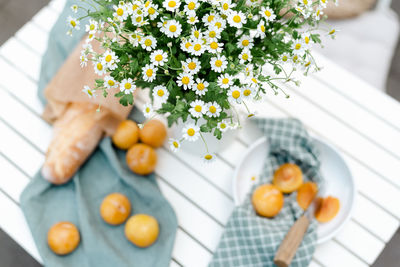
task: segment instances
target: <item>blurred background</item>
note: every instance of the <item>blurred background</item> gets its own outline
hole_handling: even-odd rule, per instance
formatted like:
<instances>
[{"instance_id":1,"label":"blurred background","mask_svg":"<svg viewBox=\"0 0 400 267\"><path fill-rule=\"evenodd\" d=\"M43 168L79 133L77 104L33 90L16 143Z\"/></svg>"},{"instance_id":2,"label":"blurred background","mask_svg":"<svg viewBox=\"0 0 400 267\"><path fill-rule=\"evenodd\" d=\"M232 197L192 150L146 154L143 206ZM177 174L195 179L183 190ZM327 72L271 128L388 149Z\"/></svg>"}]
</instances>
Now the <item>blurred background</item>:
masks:
<instances>
[{"instance_id":1,"label":"blurred background","mask_svg":"<svg viewBox=\"0 0 400 267\"><path fill-rule=\"evenodd\" d=\"M325 49L319 49L319 52L375 87L400 101L400 56L399 33L400 0L340 0L339 7L326 12L335 21L329 21L329 24L339 31L335 42L329 41L323 41L326 45ZM0 0L0 46L37 13L41 8L48 4L49 0ZM32 258L0 229L0 252L1 266L41 266ZM400 235L399 230L373 266L399 266L400 256L398 252L400 248Z\"/></svg>"}]
</instances>

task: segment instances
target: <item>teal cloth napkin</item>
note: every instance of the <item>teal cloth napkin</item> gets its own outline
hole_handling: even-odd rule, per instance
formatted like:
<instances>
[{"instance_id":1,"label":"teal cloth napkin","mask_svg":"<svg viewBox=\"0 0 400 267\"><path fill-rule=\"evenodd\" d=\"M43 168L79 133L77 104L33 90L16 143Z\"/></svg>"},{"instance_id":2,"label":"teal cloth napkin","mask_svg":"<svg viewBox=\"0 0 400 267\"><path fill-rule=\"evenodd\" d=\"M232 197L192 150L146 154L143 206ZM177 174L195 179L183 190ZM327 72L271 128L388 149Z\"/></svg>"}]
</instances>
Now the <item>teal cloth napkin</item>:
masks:
<instances>
[{"instance_id":1,"label":"teal cloth napkin","mask_svg":"<svg viewBox=\"0 0 400 267\"><path fill-rule=\"evenodd\" d=\"M154 175L142 176L136 175L130 171L125 162L125 152L118 150L113 147L109 138L104 138L94 153L76 174L70 182L61 186L54 186L46 181L39 172L25 189L20 197L21 206L40 254L46 266L96 267L109 266L136 266L140 267L151 266L169 266L177 227L176 215L170 205L161 194ZM124 236L124 225L116 226L111 226L105 223L100 216L99 211L101 202L105 196L114 192L124 193L132 203L132 214L143 213L153 216L158 220L160 227L160 232L157 242L147 248L139 248L130 243ZM65 8L50 34L48 48L43 58L39 86L39 97L45 102L42 92L44 88L82 37L83 33L75 33L74 37L66 36L66 17L72 13L69 7L77 1L67 1ZM60 221L69 221L75 224L79 229L81 237L81 243L73 253L65 256L58 256L52 253L47 245L47 232L52 225ZM130 117L140 121L140 113L133 111Z\"/></svg>"},{"instance_id":2,"label":"teal cloth napkin","mask_svg":"<svg viewBox=\"0 0 400 267\"><path fill-rule=\"evenodd\" d=\"M249 193L243 204L235 208L227 224L211 263L209 267L226 267L230 266L241 267L268 267L276 266L273 262L274 255L287 232L296 220L303 212L296 202L296 193L286 196L284 206L278 215L271 219L258 216L253 209L251 202L251 193ZM322 180L319 170L320 164L318 160L318 153L315 149L312 139L307 133L300 121L293 119L256 119L255 122L268 139L269 151L260 178L251 191L259 185L271 182L274 171L282 164L288 162L295 163L301 167L305 180L310 180L320 184ZM309 265L314 252L317 239L317 222L313 219L292 262L291 267L304 267Z\"/></svg>"}]
</instances>

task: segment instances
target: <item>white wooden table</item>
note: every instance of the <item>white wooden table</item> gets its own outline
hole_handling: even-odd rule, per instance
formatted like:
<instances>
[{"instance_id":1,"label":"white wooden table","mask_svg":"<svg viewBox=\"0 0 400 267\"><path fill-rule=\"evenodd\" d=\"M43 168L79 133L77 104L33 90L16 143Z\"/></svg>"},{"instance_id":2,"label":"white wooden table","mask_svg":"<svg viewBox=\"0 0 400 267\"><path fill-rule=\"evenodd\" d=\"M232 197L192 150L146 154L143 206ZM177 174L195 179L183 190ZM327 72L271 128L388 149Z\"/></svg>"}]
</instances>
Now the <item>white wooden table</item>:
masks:
<instances>
[{"instance_id":1,"label":"white wooden table","mask_svg":"<svg viewBox=\"0 0 400 267\"><path fill-rule=\"evenodd\" d=\"M367 266L373 263L399 226L400 212L400 104L319 55L319 63L325 67L324 71L303 80L302 87L294 90L288 89L292 98L270 96L268 102L260 107L260 113L273 117L296 117L302 120L310 132L330 142L339 149L354 175L358 188L355 210L351 219L339 234L332 240L317 247L311 266ZM0 183L0 227L38 261L42 262L19 206L19 197L24 188L43 163L46 149L51 139L52 127L40 118L43 108L36 95L41 59L47 44L48 34L64 4L64 0L54 0L41 11L0 48L0 168L1 172ZM207 266L229 216L234 206L231 190L233 168L244 151L255 140L245 133L241 133L230 148L218 155L219 160L210 167L199 163L201 159L183 152L174 154L164 148L159 149L159 163L156 171L158 182L163 193L175 209L179 224L171 266Z\"/></svg>"}]
</instances>

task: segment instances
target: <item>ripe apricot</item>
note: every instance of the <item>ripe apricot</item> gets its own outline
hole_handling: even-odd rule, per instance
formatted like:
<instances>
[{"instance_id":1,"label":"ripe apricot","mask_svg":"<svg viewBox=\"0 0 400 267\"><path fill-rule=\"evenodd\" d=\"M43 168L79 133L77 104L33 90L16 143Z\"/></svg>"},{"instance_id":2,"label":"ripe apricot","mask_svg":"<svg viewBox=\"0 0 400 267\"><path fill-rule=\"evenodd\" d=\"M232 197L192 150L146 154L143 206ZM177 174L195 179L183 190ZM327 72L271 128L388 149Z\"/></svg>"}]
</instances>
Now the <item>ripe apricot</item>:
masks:
<instances>
[{"instance_id":1,"label":"ripe apricot","mask_svg":"<svg viewBox=\"0 0 400 267\"><path fill-rule=\"evenodd\" d=\"M255 188L257 189L253 192L252 199L252 203L255 210L259 215L266 217L274 217L279 213L283 206L284 202L284 198L282 193L275 185L269 184L265 184Z\"/></svg>"},{"instance_id":2,"label":"ripe apricot","mask_svg":"<svg viewBox=\"0 0 400 267\"><path fill-rule=\"evenodd\" d=\"M65 255L70 253L74 251L79 244L80 240L80 235L78 230L76 226L69 222L58 222L51 227L48 232L47 237L47 241L50 248L55 254L61 255Z\"/></svg>"},{"instance_id":3,"label":"ripe apricot","mask_svg":"<svg viewBox=\"0 0 400 267\"><path fill-rule=\"evenodd\" d=\"M323 198L321 199L317 209L316 208L315 217L319 222L323 223L328 222L334 218L338 213L340 209L340 203L339 199L331 196L327 196L329 197Z\"/></svg>"},{"instance_id":4,"label":"ripe apricot","mask_svg":"<svg viewBox=\"0 0 400 267\"><path fill-rule=\"evenodd\" d=\"M145 175L149 174L153 172L156 166L157 160L157 154L153 148L146 144L134 144L128 151L126 155L126 161L129 168L135 173L141 175Z\"/></svg>"},{"instance_id":5,"label":"ripe apricot","mask_svg":"<svg viewBox=\"0 0 400 267\"><path fill-rule=\"evenodd\" d=\"M114 145L120 149L126 150L128 149L133 145L138 142L139 136L139 128L135 122L131 120L125 120L120 123L117 128L112 138Z\"/></svg>"},{"instance_id":6,"label":"ripe apricot","mask_svg":"<svg viewBox=\"0 0 400 267\"><path fill-rule=\"evenodd\" d=\"M106 196L103 200L100 207L100 214L104 221L112 225L118 225L126 221L126 220L130 214L131 210L131 205L129 199L124 195L120 193L113 193Z\"/></svg>"},{"instance_id":7,"label":"ripe apricot","mask_svg":"<svg viewBox=\"0 0 400 267\"><path fill-rule=\"evenodd\" d=\"M128 240L134 244L139 247L147 247L153 244L157 240L159 233L159 226L157 221L154 217L144 214L138 214L129 218L125 225L125 235Z\"/></svg>"},{"instance_id":8,"label":"ripe apricot","mask_svg":"<svg viewBox=\"0 0 400 267\"><path fill-rule=\"evenodd\" d=\"M144 143L149 145L154 148L157 148L163 145L164 142L167 135L167 131L165 126L161 121L157 120L149 120L140 131L140 140Z\"/></svg>"},{"instance_id":9,"label":"ripe apricot","mask_svg":"<svg viewBox=\"0 0 400 267\"><path fill-rule=\"evenodd\" d=\"M297 202L300 207L304 210L306 210L309 206L316 195L318 191L318 188L316 184L312 182L307 182L303 184L302 184L298 190L297 193Z\"/></svg>"},{"instance_id":10,"label":"ripe apricot","mask_svg":"<svg viewBox=\"0 0 400 267\"><path fill-rule=\"evenodd\" d=\"M283 193L290 193L296 190L302 185L303 181L302 172L300 168L295 164L289 163L287 163L282 165L275 171L273 179L273 184L279 188Z\"/></svg>"}]
</instances>

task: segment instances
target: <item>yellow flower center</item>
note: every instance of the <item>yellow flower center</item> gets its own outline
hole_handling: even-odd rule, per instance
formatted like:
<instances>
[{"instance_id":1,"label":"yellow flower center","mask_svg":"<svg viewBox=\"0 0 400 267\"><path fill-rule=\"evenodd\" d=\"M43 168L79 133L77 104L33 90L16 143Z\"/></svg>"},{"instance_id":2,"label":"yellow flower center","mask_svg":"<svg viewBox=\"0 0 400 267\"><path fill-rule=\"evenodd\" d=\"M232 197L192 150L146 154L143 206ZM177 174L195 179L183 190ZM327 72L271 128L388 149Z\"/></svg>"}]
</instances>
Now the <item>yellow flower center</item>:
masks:
<instances>
[{"instance_id":1,"label":"yellow flower center","mask_svg":"<svg viewBox=\"0 0 400 267\"><path fill-rule=\"evenodd\" d=\"M210 31L209 33L209 37L212 38L214 38L216 36L216 32L214 31Z\"/></svg>"},{"instance_id":2,"label":"yellow flower center","mask_svg":"<svg viewBox=\"0 0 400 267\"><path fill-rule=\"evenodd\" d=\"M152 40L148 39L146 39L145 42L145 46L151 46L152 44Z\"/></svg>"},{"instance_id":3,"label":"yellow flower center","mask_svg":"<svg viewBox=\"0 0 400 267\"><path fill-rule=\"evenodd\" d=\"M212 15L208 16L208 20L207 18L208 22L209 22L213 21L215 17L214 15Z\"/></svg>"},{"instance_id":4,"label":"yellow flower center","mask_svg":"<svg viewBox=\"0 0 400 267\"><path fill-rule=\"evenodd\" d=\"M197 89L201 91L205 89L205 85L203 83L199 83L197 86Z\"/></svg>"},{"instance_id":5,"label":"yellow flower center","mask_svg":"<svg viewBox=\"0 0 400 267\"><path fill-rule=\"evenodd\" d=\"M159 54L155 56L155 60L158 61L158 62L163 60L163 56L160 54Z\"/></svg>"},{"instance_id":6,"label":"yellow flower center","mask_svg":"<svg viewBox=\"0 0 400 267\"><path fill-rule=\"evenodd\" d=\"M239 15L235 15L233 18L233 21L236 23L240 23L241 21L241 17Z\"/></svg>"},{"instance_id":7,"label":"yellow flower center","mask_svg":"<svg viewBox=\"0 0 400 267\"><path fill-rule=\"evenodd\" d=\"M93 31L95 29L95 25L93 24L90 25L90 30Z\"/></svg>"},{"instance_id":8,"label":"yellow flower center","mask_svg":"<svg viewBox=\"0 0 400 267\"><path fill-rule=\"evenodd\" d=\"M188 49L192 44L189 42L188 41L185 45L185 48Z\"/></svg>"},{"instance_id":9,"label":"yellow flower center","mask_svg":"<svg viewBox=\"0 0 400 267\"><path fill-rule=\"evenodd\" d=\"M177 28L175 25L171 25L169 28L169 31L174 32L176 32Z\"/></svg>"},{"instance_id":10,"label":"yellow flower center","mask_svg":"<svg viewBox=\"0 0 400 267\"><path fill-rule=\"evenodd\" d=\"M271 12L269 10L265 10L264 14L266 15L264 16L270 17L271 16Z\"/></svg>"},{"instance_id":11,"label":"yellow flower center","mask_svg":"<svg viewBox=\"0 0 400 267\"><path fill-rule=\"evenodd\" d=\"M97 66L96 66L98 70L102 70L103 68L103 67L101 63L97 63Z\"/></svg>"},{"instance_id":12,"label":"yellow flower center","mask_svg":"<svg viewBox=\"0 0 400 267\"><path fill-rule=\"evenodd\" d=\"M188 5L188 9L191 10L193 10L195 7L195 3L194 2L190 2Z\"/></svg>"},{"instance_id":13,"label":"yellow flower center","mask_svg":"<svg viewBox=\"0 0 400 267\"><path fill-rule=\"evenodd\" d=\"M187 83L188 85L190 81L189 77L185 76L184 76L181 81L182 81L182 83L187 85Z\"/></svg>"},{"instance_id":14,"label":"yellow flower center","mask_svg":"<svg viewBox=\"0 0 400 267\"><path fill-rule=\"evenodd\" d=\"M146 72L146 74L149 78L150 77L153 75L153 70L152 69L148 69Z\"/></svg>"},{"instance_id":15,"label":"yellow flower center","mask_svg":"<svg viewBox=\"0 0 400 267\"><path fill-rule=\"evenodd\" d=\"M232 92L232 96L234 99L238 99L240 96L240 91L236 90Z\"/></svg>"},{"instance_id":16,"label":"yellow flower center","mask_svg":"<svg viewBox=\"0 0 400 267\"><path fill-rule=\"evenodd\" d=\"M244 53L242 56L243 61L244 60L248 60L249 57L247 53Z\"/></svg>"},{"instance_id":17,"label":"yellow flower center","mask_svg":"<svg viewBox=\"0 0 400 267\"><path fill-rule=\"evenodd\" d=\"M179 146L178 142L175 141L172 143L175 148L178 148Z\"/></svg>"},{"instance_id":18,"label":"yellow flower center","mask_svg":"<svg viewBox=\"0 0 400 267\"><path fill-rule=\"evenodd\" d=\"M298 60L298 56L296 54L293 58L293 62L296 62Z\"/></svg>"},{"instance_id":19,"label":"yellow flower center","mask_svg":"<svg viewBox=\"0 0 400 267\"><path fill-rule=\"evenodd\" d=\"M221 28L222 25L221 22L216 22L215 25L216 26L219 28Z\"/></svg>"},{"instance_id":20,"label":"yellow flower center","mask_svg":"<svg viewBox=\"0 0 400 267\"><path fill-rule=\"evenodd\" d=\"M106 62L110 62L112 58L112 56L111 55L107 55L105 59Z\"/></svg>"},{"instance_id":21,"label":"yellow flower center","mask_svg":"<svg viewBox=\"0 0 400 267\"><path fill-rule=\"evenodd\" d=\"M211 48L213 49L217 49L218 47L218 43L216 42L212 42L210 45Z\"/></svg>"},{"instance_id":22,"label":"yellow flower center","mask_svg":"<svg viewBox=\"0 0 400 267\"><path fill-rule=\"evenodd\" d=\"M249 96L251 94L251 90L247 89L245 91L244 89L243 95L245 96Z\"/></svg>"},{"instance_id":23,"label":"yellow flower center","mask_svg":"<svg viewBox=\"0 0 400 267\"><path fill-rule=\"evenodd\" d=\"M174 8L176 6L176 2L174 1L170 1L168 4L168 5L170 8Z\"/></svg>"},{"instance_id":24,"label":"yellow flower center","mask_svg":"<svg viewBox=\"0 0 400 267\"><path fill-rule=\"evenodd\" d=\"M308 4L308 0L303 0L303 4L306 5Z\"/></svg>"},{"instance_id":25,"label":"yellow flower center","mask_svg":"<svg viewBox=\"0 0 400 267\"><path fill-rule=\"evenodd\" d=\"M212 155L208 154L203 157L207 160L210 160L214 157Z\"/></svg>"},{"instance_id":26,"label":"yellow flower center","mask_svg":"<svg viewBox=\"0 0 400 267\"><path fill-rule=\"evenodd\" d=\"M139 6L136 4L135 3L132 7L132 9L133 11L137 9Z\"/></svg>"},{"instance_id":27,"label":"yellow flower center","mask_svg":"<svg viewBox=\"0 0 400 267\"><path fill-rule=\"evenodd\" d=\"M191 17L189 18L191 23L192 21L194 23L196 19L196 17Z\"/></svg>"},{"instance_id":28,"label":"yellow flower center","mask_svg":"<svg viewBox=\"0 0 400 267\"><path fill-rule=\"evenodd\" d=\"M116 12L118 16L122 16L124 12L122 8L118 8Z\"/></svg>"},{"instance_id":29,"label":"yellow flower center","mask_svg":"<svg viewBox=\"0 0 400 267\"><path fill-rule=\"evenodd\" d=\"M124 87L126 87L124 88L128 90L131 89L131 85L132 87L131 83L125 83Z\"/></svg>"},{"instance_id":30,"label":"yellow flower center","mask_svg":"<svg viewBox=\"0 0 400 267\"><path fill-rule=\"evenodd\" d=\"M255 83L257 84L258 83L257 79L253 78L251 80Z\"/></svg>"},{"instance_id":31,"label":"yellow flower center","mask_svg":"<svg viewBox=\"0 0 400 267\"><path fill-rule=\"evenodd\" d=\"M145 7L148 7L150 5L150 1L148 1L145 3Z\"/></svg>"},{"instance_id":32,"label":"yellow flower center","mask_svg":"<svg viewBox=\"0 0 400 267\"><path fill-rule=\"evenodd\" d=\"M216 113L217 110L215 106L211 106L210 105L209 110L211 113Z\"/></svg>"},{"instance_id":33,"label":"yellow flower center","mask_svg":"<svg viewBox=\"0 0 400 267\"><path fill-rule=\"evenodd\" d=\"M188 68L191 70L194 70L196 67L197 66L195 62L191 62L188 64Z\"/></svg>"},{"instance_id":34,"label":"yellow flower center","mask_svg":"<svg viewBox=\"0 0 400 267\"><path fill-rule=\"evenodd\" d=\"M226 3L224 3L223 6L222 6L224 10L228 10L229 9L229 5Z\"/></svg>"},{"instance_id":35,"label":"yellow flower center","mask_svg":"<svg viewBox=\"0 0 400 267\"><path fill-rule=\"evenodd\" d=\"M108 82L108 85L113 86L115 85L115 82L112 80L108 80L107 84Z\"/></svg>"},{"instance_id":36,"label":"yellow flower center","mask_svg":"<svg viewBox=\"0 0 400 267\"><path fill-rule=\"evenodd\" d=\"M197 104L194 108L195 111L197 112L201 112L202 110L202 106L198 105Z\"/></svg>"},{"instance_id":37,"label":"yellow flower center","mask_svg":"<svg viewBox=\"0 0 400 267\"><path fill-rule=\"evenodd\" d=\"M334 29L330 31L329 34L331 35L335 33L335 29Z\"/></svg>"},{"instance_id":38,"label":"yellow flower center","mask_svg":"<svg viewBox=\"0 0 400 267\"><path fill-rule=\"evenodd\" d=\"M228 78L225 78L222 80L222 84L228 84L229 83L229 79Z\"/></svg>"},{"instance_id":39,"label":"yellow flower center","mask_svg":"<svg viewBox=\"0 0 400 267\"><path fill-rule=\"evenodd\" d=\"M148 13L151 15L155 14L155 9L152 7L148 9Z\"/></svg>"},{"instance_id":40,"label":"yellow flower center","mask_svg":"<svg viewBox=\"0 0 400 267\"><path fill-rule=\"evenodd\" d=\"M136 22L141 22L142 20L142 16L141 18L140 16L136 18Z\"/></svg>"},{"instance_id":41,"label":"yellow flower center","mask_svg":"<svg viewBox=\"0 0 400 267\"><path fill-rule=\"evenodd\" d=\"M282 61L286 62L288 59L288 57L286 55L282 57Z\"/></svg>"},{"instance_id":42,"label":"yellow flower center","mask_svg":"<svg viewBox=\"0 0 400 267\"><path fill-rule=\"evenodd\" d=\"M216 60L215 63L216 68L217 67L221 67L223 63L221 60Z\"/></svg>"},{"instance_id":43,"label":"yellow flower center","mask_svg":"<svg viewBox=\"0 0 400 267\"><path fill-rule=\"evenodd\" d=\"M200 32L199 31L195 31L194 34L194 35L197 39L200 35Z\"/></svg>"},{"instance_id":44,"label":"yellow flower center","mask_svg":"<svg viewBox=\"0 0 400 267\"><path fill-rule=\"evenodd\" d=\"M76 26L76 22L73 20L71 20L70 23L72 27L75 27Z\"/></svg>"},{"instance_id":45,"label":"yellow flower center","mask_svg":"<svg viewBox=\"0 0 400 267\"><path fill-rule=\"evenodd\" d=\"M196 131L192 128L190 128L187 130L187 134L190 136L194 136L195 132Z\"/></svg>"},{"instance_id":46,"label":"yellow flower center","mask_svg":"<svg viewBox=\"0 0 400 267\"><path fill-rule=\"evenodd\" d=\"M299 43L298 42L295 46L295 49L298 50L301 48L301 44Z\"/></svg>"},{"instance_id":47,"label":"yellow flower center","mask_svg":"<svg viewBox=\"0 0 400 267\"><path fill-rule=\"evenodd\" d=\"M139 15L141 15L143 12L140 10L138 10L137 13Z\"/></svg>"},{"instance_id":48,"label":"yellow flower center","mask_svg":"<svg viewBox=\"0 0 400 267\"><path fill-rule=\"evenodd\" d=\"M310 61L306 63L305 66L306 67L307 67L312 63Z\"/></svg>"},{"instance_id":49,"label":"yellow flower center","mask_svg":"<svg viewBox=\"0 0 400 267\"><path fill-rule=\"evenodd\" d=\"M148 107L146 107L146 111L145 109L146 113L148 113L150 112L150 108Z\"/></svg>"},{"instance_id":50,"label":"yellow flower center","mask_svg":"<svg viewBox=\"0 0 400 267\"><path fill-rule=\"evenodd\" d=\"M157 95L160 97L162 97L164 95L164 91L160 89L160 90L157 91Z\"/></svg>"},{"instance_id":51,"label":"yellow flower center","mask_svg":"<svg viewBox=\"0 0 400 267\"><path fill-rule=\"evenodd\" d=\"M310 39L307 35L305 38L305 43L308 44L310 40Z\"/></svg>"},{"instance_id":52,"label":"yellow flower center","mask_svg":"<svg viewBox=\"0 0 400 267\"><path fill-rule=\"evenodd\" d=\"M226 128L226 124L225 123L221 123L220 126L221 129L225 129Z\"/></svg>"},{"instance_id":53,"label":"yellow flower center","mask_svg":"<svg viewBox=\"0 0 400 267\"><path fill-rule=\"evenodd\" d=\"M263 25L261 25L260 28L262 32L265 32L265 26Z\"/></svg>"},{"instance_id":54,"label":"yellow flower center","mask_svg":"<svg viewBox=\"0 0 400 267\"><path fill-rule=\"evenodd\" d=\"M243 40L242 43L242 45L246 47L247 46L249 45L249 40Z\"/></svg>"},{"instance_id":55,"label":"yellow flower center","mask_svg":"<svg viewBox=\"0 0 400 267\"><path fill-rule=\"evenodd\" d=\"M195 44L194 46L194 50L197 51L199 51L201 49L201 45L199 44Z\"/></svg>"}]
</instances>

